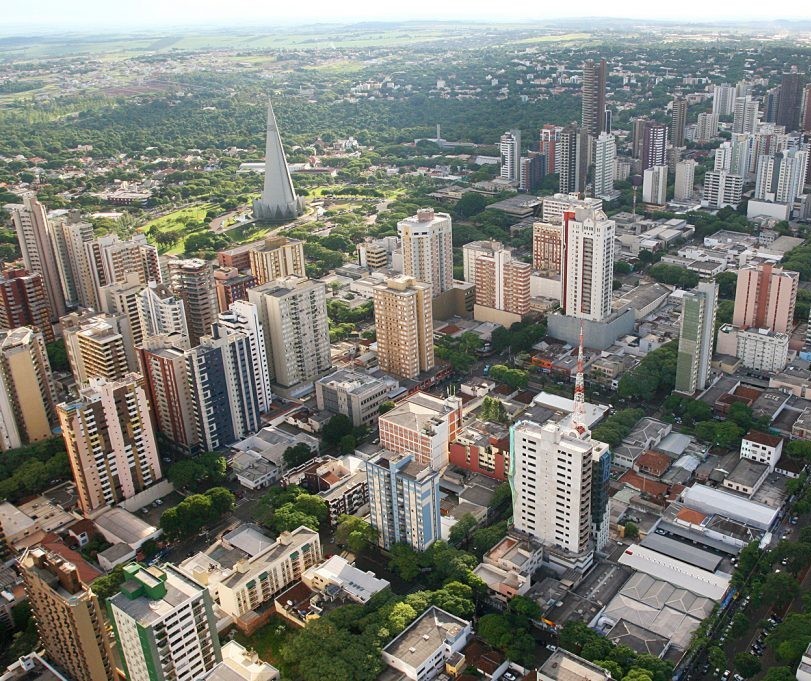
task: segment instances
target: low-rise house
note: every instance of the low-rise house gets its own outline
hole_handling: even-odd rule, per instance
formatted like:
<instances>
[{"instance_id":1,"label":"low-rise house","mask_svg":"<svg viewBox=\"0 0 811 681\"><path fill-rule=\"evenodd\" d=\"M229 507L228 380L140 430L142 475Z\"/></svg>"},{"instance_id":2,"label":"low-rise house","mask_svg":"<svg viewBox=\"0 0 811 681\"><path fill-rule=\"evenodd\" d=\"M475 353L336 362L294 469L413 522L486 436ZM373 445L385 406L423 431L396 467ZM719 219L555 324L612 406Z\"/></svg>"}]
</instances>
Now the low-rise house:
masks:
<instances>
[{"instance_id":1,"label":"low-rise house","mask_svg":"<svg viewBox=\"0 0 811 681\"><path fill-rule=\"evenodd\" d=\"M322 564L310 567L302 575L302 582L314 591L324 593L333 598L344 598L360 604L365 604L376 594L391 585L387 580L377 578L371 571L365 572L353 566L341 556L335 554Z\"/></svg>"}]
</instances>

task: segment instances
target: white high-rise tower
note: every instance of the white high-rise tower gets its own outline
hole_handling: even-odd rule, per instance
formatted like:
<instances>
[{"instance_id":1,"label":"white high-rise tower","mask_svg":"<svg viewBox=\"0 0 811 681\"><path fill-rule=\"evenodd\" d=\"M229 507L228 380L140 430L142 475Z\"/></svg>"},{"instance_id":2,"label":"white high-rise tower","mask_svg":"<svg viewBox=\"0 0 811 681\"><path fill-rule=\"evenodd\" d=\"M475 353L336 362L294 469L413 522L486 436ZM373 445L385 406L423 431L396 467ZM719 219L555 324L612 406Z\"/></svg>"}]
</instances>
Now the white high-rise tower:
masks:
<instances>
[{"instance_id":1,"label":"white high-rise tower","mask_svg":"<svg viewBox=\"0 0 811 681\"><path fill-rule=\"evenodd\" d=\"M595 157L594 184L594 196L601 198L605 197L610 198L614 188L616 148L616 142L613 134L602 132L596 140Z\"/></svg>"}]
</instances>

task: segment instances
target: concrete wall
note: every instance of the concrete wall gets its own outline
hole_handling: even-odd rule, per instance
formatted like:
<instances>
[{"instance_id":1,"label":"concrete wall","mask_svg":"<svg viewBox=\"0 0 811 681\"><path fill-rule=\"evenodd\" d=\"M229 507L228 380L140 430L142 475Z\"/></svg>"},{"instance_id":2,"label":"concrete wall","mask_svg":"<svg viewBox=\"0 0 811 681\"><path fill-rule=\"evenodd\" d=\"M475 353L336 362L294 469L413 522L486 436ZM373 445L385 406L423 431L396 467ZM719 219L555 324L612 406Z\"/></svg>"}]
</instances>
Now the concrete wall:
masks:
<instances>
[{"instance_id":1,"label":"concrete wall","mask_svg":"<svg viewBox=\"0 0 811 681\"><path fill-rule=\"evenodd\" d=\"M123 501L119 505L129 512L133 513L174 491L173 484L166 479L163 479L155 484L130 498Z\"/></svg>"},{"instance_id":2,"label":"concrete wall","mask_svg":"<svg viewBox=\"0 0 811 681\"><path fill-rule=\"evenodd\" d=\"M578 345L581 321L583 322L584 345L590 349L599 350L604 350L611 346L619 337L632 333L634 329L634 312L630 307L613 316L606 321L596 322L558 314L551 315L547 318L548 326L548 334L552 337L566 342L574 346Z\"/></svg>"},{"instance_id":3,"label":"concrete wall","mask_svg":"<svg viewBox=\"0 0 811 681\"><path fill-rule=\"evenodd\" d=\"M497 323L508 330L513 323L522 321L522 316L518 314L481 305L475 304L473 317L475 321Z\"/></svg>"}]
</instances>

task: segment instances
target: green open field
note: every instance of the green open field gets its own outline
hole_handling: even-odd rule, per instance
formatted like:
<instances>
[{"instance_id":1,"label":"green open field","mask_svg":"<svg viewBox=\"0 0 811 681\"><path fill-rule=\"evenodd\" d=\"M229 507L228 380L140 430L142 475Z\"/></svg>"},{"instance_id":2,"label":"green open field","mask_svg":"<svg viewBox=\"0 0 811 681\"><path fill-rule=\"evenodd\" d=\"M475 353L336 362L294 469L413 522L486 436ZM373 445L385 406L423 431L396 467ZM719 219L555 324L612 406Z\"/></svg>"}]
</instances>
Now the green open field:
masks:
<instances>
[{"instance_id":1,"label":"green open field","mask_svg":"<svg viewBox=\"0 0 811 681\"><path fill-rule=\"evenodd\" d=\"M155 219L148 222L139 228L139 231L146 232L156 226L160 231L169 233L176 232L182 233L188 223L193 222L203 222L208 210L214 207L214 204L208 203L201 204L184 208ZM185 247L185 241L182 236L172 247L167 250L161 252L168 255L175 255L184 253Z\"/></svg>"}]
</instances>

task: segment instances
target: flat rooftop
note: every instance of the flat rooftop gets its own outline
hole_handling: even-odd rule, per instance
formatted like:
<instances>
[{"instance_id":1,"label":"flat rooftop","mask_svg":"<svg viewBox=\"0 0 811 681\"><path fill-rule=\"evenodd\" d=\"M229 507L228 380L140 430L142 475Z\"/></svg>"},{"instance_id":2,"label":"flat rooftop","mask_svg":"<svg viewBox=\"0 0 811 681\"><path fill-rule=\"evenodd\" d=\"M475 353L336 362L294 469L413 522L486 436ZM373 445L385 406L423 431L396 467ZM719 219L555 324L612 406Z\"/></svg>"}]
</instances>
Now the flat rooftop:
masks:
<instances>
[{"instance_id":1,"label":"flat rooftop","mask_svg":"<svg viewBox=\"0 0 811 681\"><path fill-rule=\"evenodd\" d=\"M408 627L384 648L382 652L404 661L415 668L419 667L448 642L456 641L470 623L449 613L435 606L431 606Z\"/></svg>"}]
</instances>

